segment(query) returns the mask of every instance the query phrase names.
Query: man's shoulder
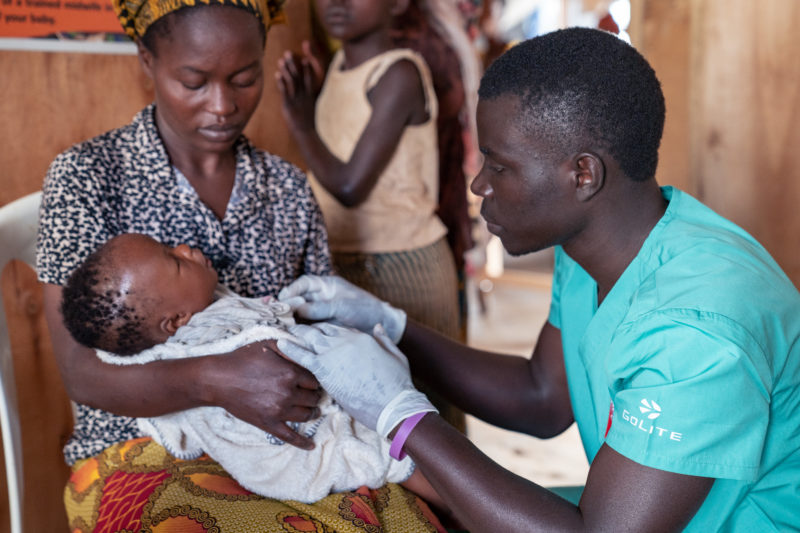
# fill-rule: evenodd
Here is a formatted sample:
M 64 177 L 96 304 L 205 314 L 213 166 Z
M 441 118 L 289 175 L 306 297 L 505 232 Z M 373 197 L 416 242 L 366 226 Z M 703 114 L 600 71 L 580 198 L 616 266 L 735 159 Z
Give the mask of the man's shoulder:
M 762 294 L 778 291 L 791 299 L 800 298 L 791 281 L 765 248 L 742 228 L 710 211 L 698 217 L 678 217 L 671 221 L 651 246 L 647 262 L 652 266 L 654 283 L 663 288 L 665 284 L 679 288 L 678 293 L 684 294 L 684 286 L 703 292 L 722 292 L 741 291 L 738 296 L 742 298 L 756 297 L 748 292 L 757 291 Z
M 702 335 L 719 334 L 720 338 L 737 337 L 744 343 L 755 343 L 767 352 L 772 351 L 769 345 L 789 343 L 800 334 L 800 316 L 795 312 L 800 306 L 800 294 L 785 274 L 764 249 L 753 240 L 726 232 L 720 233 L 699 231 L 678 237 L 661 248 L 655 247 L 651 259 L 655 265 L 642 280 L 632 297 L 625 322 L 639 329 L 649 323 L 664 324 L 682 324 Z
M 800 333 L 800 318 L 794 310 L 800 308 L 800 293 L 765 248 L 743 229 L 692 198 L 686 195 L 679 199 L 680 208 L 673 210 L 659 231 L 654 232 L 631 268 L 637 269 L 637 285 L 632 292 L 625 323 L 642 325 L 661 316 L 669 322 L 684 322 L 705 331 L 718 330 L 727 334 L 735 330 L 754 339 L 791 339 Z

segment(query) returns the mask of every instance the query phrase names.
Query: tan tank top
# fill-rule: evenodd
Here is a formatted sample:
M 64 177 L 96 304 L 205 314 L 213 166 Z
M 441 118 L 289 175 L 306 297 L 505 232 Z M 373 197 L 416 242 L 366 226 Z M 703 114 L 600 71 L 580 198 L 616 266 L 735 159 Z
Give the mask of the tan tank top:
M 312 188 L 320 204 L 328 231 L 330 248 L 334 251 L 379 253 L 409 250 L 432 244 L 446 233 L 446 229 L 435 214 L 438 197 L 437 103 L 429 71 L 422 57 L 409 49 L 396 49 L 377 56 L 352 69 L 342 70 L 344 56 L 341 50 L 334 56 L 316 105 L 316 126 L 321 139 L 335 156 L 344 161 L 348 161 L 373 111 L 366 94 L 379 80 L 389 67 L 399 60 L 408 59 L 416 65 L 423 83 L 429 117 L 425 123 L 407 126 L 392 157 L 366 200 L 354 208 L 344 207 L 311 176 Z

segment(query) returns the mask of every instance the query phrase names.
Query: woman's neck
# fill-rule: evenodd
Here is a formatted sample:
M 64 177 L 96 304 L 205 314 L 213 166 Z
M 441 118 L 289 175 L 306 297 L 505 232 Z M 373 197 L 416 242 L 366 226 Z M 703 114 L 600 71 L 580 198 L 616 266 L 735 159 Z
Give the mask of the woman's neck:
M 234 174 L 236 166 L 234 154 L 232 150 L 230 152 L 193 154 L 178 151 L 174 152 L 170 152 L 170 160 L 173 166 L 177 168 L 183 174 L 192 181 L 196 180 L 215 181 L 229 177 Z
M 219 220 L 223 220 L 235 182 L 236 168 L 235 148 L 221 152 L 201 152 L 188 150 L 165 143 L 170 162 L 190 183 L 201 201 L 208 206 Z
M 235 147 L 231 146 L 217 151 L 201 150 L 193 146 L 163 124 L 157 111 L 155 120 L 159 135 L 172 165 L 177 168 L 188 178 L 197 178 L 211 180 L 223 174 L 235 174 Z

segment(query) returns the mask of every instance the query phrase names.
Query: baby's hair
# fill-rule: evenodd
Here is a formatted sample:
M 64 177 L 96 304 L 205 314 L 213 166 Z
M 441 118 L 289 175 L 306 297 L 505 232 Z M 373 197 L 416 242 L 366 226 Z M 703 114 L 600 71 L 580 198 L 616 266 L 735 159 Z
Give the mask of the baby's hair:
M 61 310 L 65 326 L 76 341 L 88 347 L 100 349 L 120 355 L 133 355 L 156 344 L 156 341 L 147 338 L 145 333 L 144 311 L 133 306 L 130 290 L 122 288 L 122 281 L 117 267 L 112 258 L 115 245 L 113 238 L 95 251 L 80 265 L 71 274 L 62 291 Z M 136 298 L 136 303 L 142 303 L 142 299 Z

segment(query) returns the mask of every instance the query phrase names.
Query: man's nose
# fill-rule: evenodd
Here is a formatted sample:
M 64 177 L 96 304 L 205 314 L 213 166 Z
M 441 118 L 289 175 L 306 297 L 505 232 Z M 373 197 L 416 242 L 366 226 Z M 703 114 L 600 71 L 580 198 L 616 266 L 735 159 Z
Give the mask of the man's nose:
M 491 195 L 493 191 L 488 181 L 484 175 L 483 169 L 476 175 L 470 185 L 470 190 L 476 195 L 480 197 L 484 198 Z

